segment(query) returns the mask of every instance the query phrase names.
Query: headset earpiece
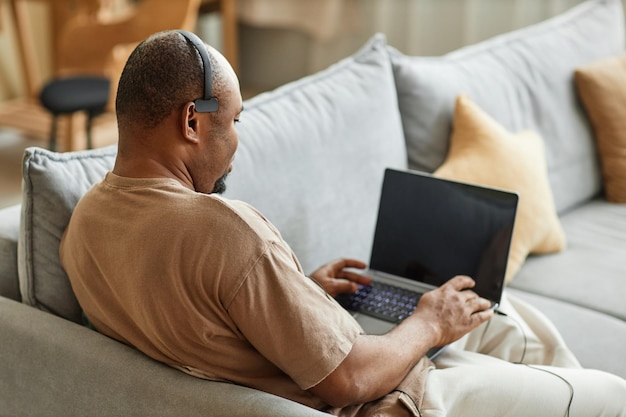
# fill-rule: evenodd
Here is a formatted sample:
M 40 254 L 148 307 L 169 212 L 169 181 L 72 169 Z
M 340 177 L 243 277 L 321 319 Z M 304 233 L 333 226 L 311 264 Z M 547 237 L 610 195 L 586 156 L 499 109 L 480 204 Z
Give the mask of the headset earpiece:
M 191 32 L 182 30 L 177 31 L 190 42 L 199 53 L 203 64 L 204 80 L 204 98 L 194 100 L 196 111 L 201 112 L 217 112 L 219 106 L 217 98 L 212 96 L 212 70 L 207 50 L 203 42 L 198 36 Z

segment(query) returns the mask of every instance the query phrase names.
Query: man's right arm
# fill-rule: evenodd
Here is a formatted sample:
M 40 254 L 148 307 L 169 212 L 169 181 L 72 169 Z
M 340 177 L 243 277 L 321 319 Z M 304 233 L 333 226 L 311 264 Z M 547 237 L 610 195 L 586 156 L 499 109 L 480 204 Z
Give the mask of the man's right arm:
M 409 372 L 431 347 L 446 345 L 458 339 L 493 316 L 489 301 L 478 297 L 471 289 L 475 282 L 469 277 L 459 276 L 452 279 L 437 289 L 423 295 L 414 314 L 388 333 L 380 336 L 362 335 L 357 339 L 350 353 L 336 369 L 317 385 L 310 389 L 312 393 L 334 407 L 344 407 L 348 405 L 364 403 L 380 398 L 395 389 Z

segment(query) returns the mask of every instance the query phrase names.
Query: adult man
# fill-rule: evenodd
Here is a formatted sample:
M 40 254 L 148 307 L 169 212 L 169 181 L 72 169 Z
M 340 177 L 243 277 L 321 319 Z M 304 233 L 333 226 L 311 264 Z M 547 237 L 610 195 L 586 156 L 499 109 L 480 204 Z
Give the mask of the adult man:
M 103 333 L 134 346 L 154 358 L 190 374 L 204 378 L 233 381 L 341 415 L 368 413 L 440 415 L 565 415 L 571 387 L 577 394 L 572 405 L 572 416 L 626 415 L 618 399 L 626 397 L 626 383 L 606 374 L 577 370 L 538 369 L 504 362 L 517 354 L 509 340 L 518 324 L 495 321 L 488 302 L 470 291 L 474 284 L 470 277 L 457 277 L 422 298 L 414 314 L 386 336 L 364 335 L 356 322 L 330 296 L 370 281 L 346 268 L 364 268 L 361 262 L 349 259 L 330 262 L 306 277 L 291 250 L 268 220 L 247 204 L 222 198 L 226 175 L 230 172 L 238 141 L 235 126 L 243 109 L 237 77 L 221 54 L 208 46 L 213 75 L 213 89 L 220 105 L 216 112 L 202 113 L 194 100 L 203 96 L 203 65 L 193 45 L 177 31 L 152 35 L 133 52 L 120 79 L 116 105 L 119 129 L 119 150 L 114 169 L 79 202 L 61 244 L 61 257 L 79 301 L 92 323 Z M 538 363 L 577 365 L 557 340 L 548 346 L 558 350 L 545 355 L 545 328 L 519 315 L 525 305 L 507 302 L 507 311 L 525 332 L 528 350 L 514 360 Z M 437 370 L 424 355 L 431 347 L 453 343 L 502 358 L 451 349 L 437 360 Z M 597 393 L 592 384 L 603 387 Z

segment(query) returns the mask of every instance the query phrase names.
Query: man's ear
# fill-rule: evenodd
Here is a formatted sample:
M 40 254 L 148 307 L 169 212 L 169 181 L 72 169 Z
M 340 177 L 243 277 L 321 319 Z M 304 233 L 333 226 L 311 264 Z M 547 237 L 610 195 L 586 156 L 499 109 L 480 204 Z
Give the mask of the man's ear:
M 191 102 L 186 103 L 181 112 L 181 132 L 184 139 L 197 143 L 199 140 L 199 131 L 198 133 L 199 122 L 198 118 L 199 114 L 195 109 L 195 104 Z

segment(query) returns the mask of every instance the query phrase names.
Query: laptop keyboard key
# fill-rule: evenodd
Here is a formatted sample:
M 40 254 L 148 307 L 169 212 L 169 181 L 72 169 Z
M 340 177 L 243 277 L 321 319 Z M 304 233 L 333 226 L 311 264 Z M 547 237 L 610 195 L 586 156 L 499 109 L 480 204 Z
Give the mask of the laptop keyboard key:
M 348 294 L 342 294 L 337 296 L 337 300 L 342 306 L 348 310 L 365 314 L 393 323 L 398 323 L 411 315 L 417 306 L 420 296 L 420 294 L 413 291 L 391 285 L 375 282 L 370 286 L 360 286 L 356 293 Z

